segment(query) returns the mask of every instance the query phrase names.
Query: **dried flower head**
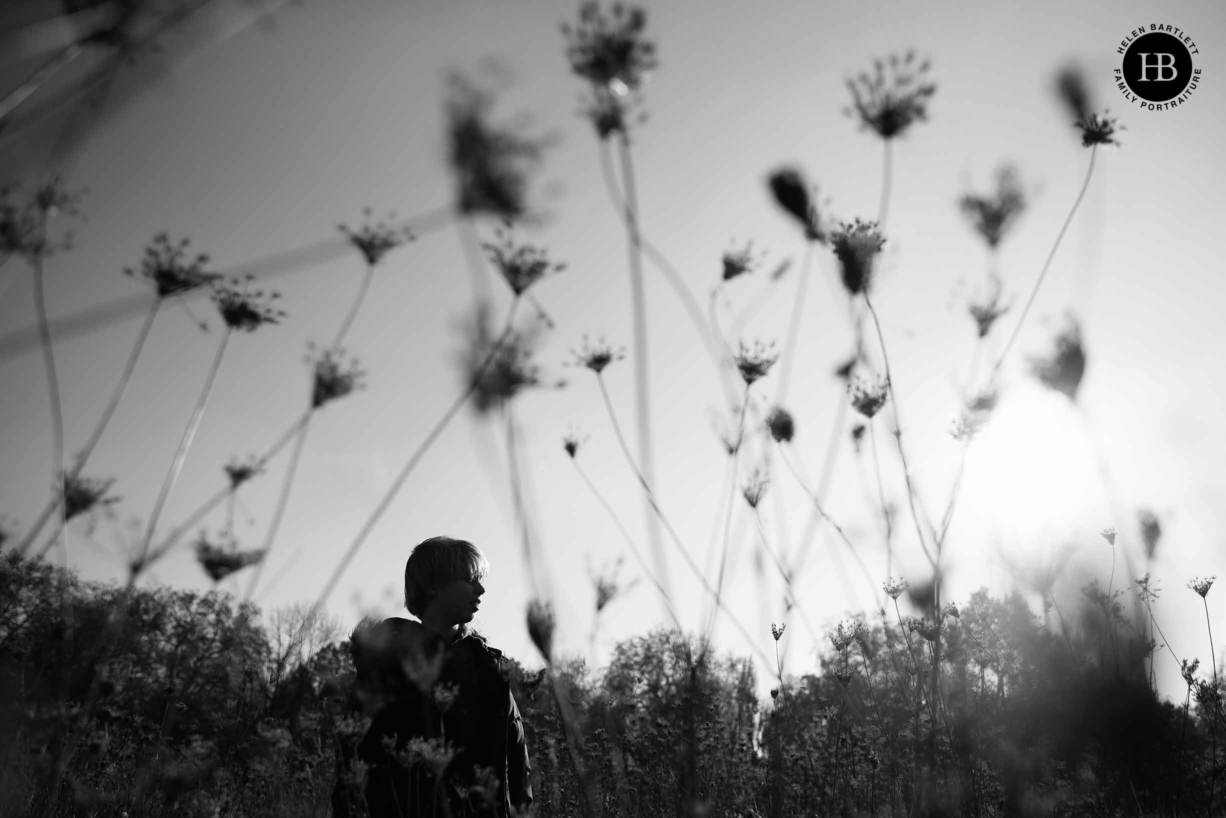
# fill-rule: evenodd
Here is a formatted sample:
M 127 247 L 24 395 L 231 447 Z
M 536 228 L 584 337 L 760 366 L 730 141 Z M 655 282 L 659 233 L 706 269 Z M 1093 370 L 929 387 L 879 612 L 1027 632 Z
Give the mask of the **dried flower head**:
M 1190 662 L 1186 659 L 1181 660 L 1181 674 L 1188 687 L 1193 687 L 1197 682 L 1195 675 L 1199 667 L 1200 659 L 1194 659 Z
M 1031 373 L 1047 387 L 1063 393 L 1071 400 L 1075 401 L 1077 392 L 1085 373 L 1087 360 L 1081 337 L 1080 326 L 1073 317 L 1069 315 L 1068 326 L 1058 334 L 1054 342 L 1054 351 L 1047 357 L 1030 357 Z
M 1104 528 L 1100 533 L 1101 535 L 1111 546 L 1114 546 L 1117 534 L 1116 529 L 1112 527 Z
M 760 469 L 755 468 L 742 488 L 742 495 L 751 508 L 756 509 L 769 486 L 770 481 L 768 475 Z
M 829 633 L 828 636 L 836 650 L 841 652 L 847 649 L 851 644 L 857 640 L 863 628 L 862 622 L 854 621 L 845 621 L 839 623 L 834 631 Z
M 1088 117 L 1092 107 L 1090 91 L 1085 73 L 1078 67 L 1070 65 L 1061 69 L 1057 75 L 1055 84 L 1058 97 L 1069 113 L 1070 118 L 1077 120 L 1082 120 Z
M 233 277 L 228 283 L 214 283 L 212 297 L 227 327 L 236 331 L 253 332 L 264 324 L 277 324 L 287 316 L 286 312 L 273 306 L 281 296 L 276 292 L 266 293 L 262 290 L 253 290 L 249 287 L 254 280 L 254 276 L 250 274 L 241 279 Z
M 580 365 L 599 375 L 610 364 L 625 358 L 625 348 L 613 348 L 602 336 L 594 345 L 590 341 L 588 336 L 584 335 L 581 350 L 571 352 L 575 357 L 575 365 Z
M 853 678 L 853 672 L 849 669 L 845 671 L 836 671 L 835 675 L 836 679 L 842 688 L 847 688 L 850 684 Z
M 526 619 L 528 632 L 532 641 L 547 663 L 552 662 L 552 652 L 554 633 L 556 625 L 556 618 L 551 604 L 539 599 L 533 599 L 528 606 Z
M 1161 524 L 1157 516 L 1150 509 L 1143 509 L 1138 512 L 1138 519 L 1141 530 L 1141 536 L 1147 560 L 1153 560 L 1157 546 L 1162 534 Z
M 59 251 L 71 249 L 73 240 L 72 232 L 66 232 L 56 241 L 47 237 L 47 221 L 56 216 L 76 217 L 80 215 L 79 204 L 84 192 L 68 192 L 59 176 L 55 176 L 41 184 L 22 202 L 18 202 L 15 195 L 22 189 L 21 183 L 11 183 L 0 187 L 0 264 L 11 255 L 22 257 L 29 261 L 50 256 Z
M 265 555 L 265 550 L 241 550 L 230 532 L 223 533 L 220 543 L 211 542 L 203 532 L 194 544 L 197 562 L 215 583 L 246 567 L 260 562 Z
M 867 418 L 872 419 L 887 402 L 889 393 L 889 384 L 887 379 L 882 378 L 871 381 L 857 375 L 848 385 L 847 391 L 852 405 L 859 413 Z
M 313 344 L 308 349 L 307 361 L 313 370 L 313 380 L 311 404 L 313 409 L 317 409 L 332 401 L 346 396 L 355 390 L 363 388 L 366 372 L 362 370 L 356 358 L 346 357 L 344 350 L 337 348 L 329 348 L 317 354 Z
M 749 386 L 766 375 L 779 358 L 773 342 L 768 345 L 760 341 L 755 341 L 752 346 L 747 346 L 742 340 L 738 345 L 738 351 L 734 357 L 735 364 L 745 384 Z
M 917 62 L 914 51 L 909 51 L 901 58 L 894 52 L 886 60 L 875 59 L 872 74 L 864 72 L 845 82 L 853 96 L 853 107 L 844 110 L 847 115 L 859 117 L 861 128 L 876 132 L 883 139 L 891 139 L 904 133 L 914 122 L 926 120 L 927 106 L 936 90 L 936 85 L 926 79 L 931 65 L 930 61 Z
M 780 625 L 777 626 L 773 621 L 771 624 L 771 631 L 774 641 L 779 642 L 786 629 L 786 624 Z
M 979 339 L 987 336 L 997 319 L 1009 311 L 1011 304 L 1001 304 L 1002 285 L 999 279 L 994 278 L 990 296 L 986 301 L 980 302 L 968 301 L 967 306 L 970 315 L 976 324 Z
M 139 269 L 125 268 L 124 273 L 131 277 L 141 277 L 152 283 L 159 298 L 164 298 L 189 292 L 222 279 L 221 274 L 206 272 L 205 268 L 210 258 L 204 254 L 198 254 L 190 261 L 186 253 L 191 241 L 185 238 L 173 245 L 167 233 L 159 233 L 145 249 L 145 257 L 141 260 Z
M 561 30 L 567 41 L 566 56 L 573 72 L 597 87 L 606 89 L 618 95 L 640 88 L 650 72 L 658 66 L 654 43 L 645 38 L 646 12 L 638 7 L 628 8 L 621 3 L 613 3 L 611 15 L 606 17 L 595 0 L 581 4 L 578 24 L 562 23 Z
M 1110 116 L 1107 110 L 1102 115 L 1092 113 L 1074 123 L 1074 126 L 1082 131 L 1082 143 L 1084 147 L 1091 147 L 1099 145 L 1112 146 L 1119 146 L 1120 142 L 1116 138 L 1116 130 L 1125 130 L 1119 124 L 1117 118 Z
M 110 491 L 116 480 L 115 478 L 103 479 L 86 478 L 80 475 L 72 475 L 61 472 L 59 478 L 60 489 L 62 493 L 65 520 L 69 520 L 81 514 L 90 512 L 96 508 L 110 506 L 120 501 L 122 497 L 110 495 Z
M 363 211 L 363 224 L 356 231 L 341 223 L 338 228 L 362 255 L 368 265 L 376 266 L 387 253 L 404 243 L 416 239 L 409 228 L 394 228 L 390 223 L 397 215 L 393 212 L 389 214 L 388 220 L 373 221 L 373 210 L 367 206 Z
M 753 255 L 753 241 L 748 241 L 742 249 L 730 249 L 723 254 L 722 261 L 722 280 L 727 281 L 740 276 L 751 273 L 760 266 L 763 257 Z
M 986 195 L 966 193 L 959 200 L 959 208 L 973 228 L 987 244 L 989 248 L 995 249 L 1027 205 L 1026 195 L 1019 181 L 1017 168 L 1006 164 L 996 170 L 996 190 Z
M 566 269 L 565 263 L 551 262 L 544 248 L 527 244 L 516 244 L 509 220 L 505 230 L 497 230 L 497 236 L 501 244 L 485 243 L 481 245 L 488 253 L 492 262 L 507 282 L 516 296 L 521 295 L 538 281 L 548 275 L 561 272 Z
M 766 418 L 766 425 L 772 438 L 777 442 L 790 442 L 795 435 L 795 423 L 792 415 L 786 410 L 776 405 L 770 411 Z
M 1143 603 L 1147 604 L 1151 603 L 1159 598 L 1160 591 L 1157 580 L 1152 580 L 1150 573 L 1147 572 L 1143 577 L 1136 580 L 1136 586 L 1138 591 L 1138 595 Z
M 908 584 L 907 580 L 899 578 L 889 578 L 883 585 L 883 589 L 888 596 L 895 600 L 908 588 Z
M 1188 587 L 1203 598 L 1206 598 L 1216 578 L 1214 575 L 1204 579 L 1198 577 L 1188 582 Z
M 807 240 L 824 243 L 827 237 L 812 193 L 802 171 L 795 168 L 781 168 L 771 173 L 768 182 L 776 202 L 783 210 L 797 220 L 803 229 Z
M 885 239 L 880 233 L 876 222 L 860 220 L 858 217 L 852 224 L 842 223 L 839 230 L 830 236 L 830 244 L 840 264 L 841 278 L 845 288 L 852 296 L 868 293 L 872 285 L 875 259 L 885 244 Z
M 479 300 L 472 318 L 459 327 L 465 336 L 464 345 L 456 358 L 466 385 L 474 386 L 473 409 L 481 414 L 499 408 L 525 388 L 541 385 L 540 369 L 532 361 L 540 335 L 539 327 L 531 327 L 523 331 L 511 332 L 498 336 L 492 324 L 488 302 Z
M 223 468 L 230 482 L 232 489 L 236 489 L 241 485 L 262 471 L 262 465 L 258 458 L 251 456 L 245 462 L 241 462 L 235 457 Z
M 493 125 L 489 120 L 489 114 L 494 104 L 493 93 L 474 84 L 458 72 L 449 76 L 446 110 L 450 148 L 449 158 L 457 186 L 456 205 L 462 215 L 488 214 L 512 220 L 526 216 L 528 209 L 526 198 L 530 173 L 538 166 L 550 139 L 526 136 L 519 127 Z

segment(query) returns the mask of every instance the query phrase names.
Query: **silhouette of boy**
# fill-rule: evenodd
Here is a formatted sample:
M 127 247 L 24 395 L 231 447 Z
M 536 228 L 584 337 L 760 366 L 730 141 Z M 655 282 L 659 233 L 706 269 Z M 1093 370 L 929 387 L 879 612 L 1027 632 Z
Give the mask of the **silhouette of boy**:
M 529 761 L 521 717 L 507 681 L 502 676 L 503 655 L 467 626 L 479 608 L 489 563 L 471 542 L 442 536 L 421 541 L 407 559 L 405 570 L 405 606 L 420 622 L 392 616 L 380 622 L 362 620 L 350 638 L 356 676 L 350 704 L 372 718 L 369 728 L 355 747 L 342 747 L 342 775 L 332 794 L 335 816 L 403 817 L 510 818 L 526 810 L 532 801 Z M 360 774 L 365 764 L 365 786 Z

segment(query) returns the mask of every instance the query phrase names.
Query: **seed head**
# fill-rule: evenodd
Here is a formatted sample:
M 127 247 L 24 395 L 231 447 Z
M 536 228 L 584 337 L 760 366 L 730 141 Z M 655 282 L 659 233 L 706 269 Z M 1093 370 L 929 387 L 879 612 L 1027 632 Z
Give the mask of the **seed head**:
M 507 282 L 516 296 L 521 295 L 535 283 L 548 275 L 561 272 L 566 269 L 566 264 L 558 262 L 550 262 L 546 249 L 532 245 L 515 243 L 509 220 L 505 230 L 496 231 L 501 244 L 483 243 L 482 247 L 487 251 L 492 262 Z
M 810 191 L 810 187 L 801 170 L 794 168 L 781 168 L 771 173 L 768 182 L 775 200 L 779 206 L 802 226 L 807 240 L 824 243 L 827 237 L 822 225 L 822 221 Z
M 405 766 L 422 765 L 429 769 L 435 777 L 441 777 L 446 768 L 454 759 L 457 754 L 457 749 L 450 744 L 443 738 L 427 738 L 416 737 L 409 740 L 404 749 L 401 759 Z
M 116 483 L 116 478 L 102 479 L 87 478 L 80 475 L 74 476 L 61 472 L 59 478 L 60 487 L 64 508 L 65 519 L 69 520 L 81 514 L 89 512 L 98 507 L 106 507 L 118 502 L 123 498 L 109 494 L 112 486 Z
M 844 621 L 839 623 L 835 630 L 828 634 L 830 640 L 837 651 L 841 652 L 847 649 L 852 643 L 856 641 L 861 633 L 863 626 L 860 622 L 856 621 L 848 622 Z
M 1147 560 L 1153 560 L 1157 546 L 1162 534 L 1162 529 L 1158 517 L 1151 511 L 1146 508 L 1138 512 L 1139 523 L 1141 528 L 1142 541 L 1144 545 Z
M 195 259 L 189 260 L 186 253 L 191 241 L 185 238 L 173 245 L 167 233 L 159 233 L 146 248 L 139 269 L 125 268 L 124 273 L 131 277 L 140 277 L 152 283 L 159 298 L 163 298 L 186 293 L 219 280 L 223 276 L 205 271 L 209 256 L 198 253 Z
M 722 280 L 727 281 L 740 276 L 751 273 L 761 264 L 762 257 L 755 257 L 753 253 L 753 243 L 749 240 L 741 250 L 732 249 L 725 252 L 722 258 Z
M 395 220 L 395 212 L 390 213 L 387 221 L 373 222 L 373 210 L 367 206 L 363 211 L 363 225 L 354 231 L 344 224 L 339 224 L 338 228 L 362 255 L 368 265 L 376 266 L 386 254 L 402 244 L 415 238 L 409 228 L 393 228 L 389 222 Z
M 0 187 L 0 264 L 11 255 L 16 255 L 29 261 L 50 256 L 59 251 L 72 248 L 72 232 L 67 232 L 55 242 L 47 237 L 46 224 L 49 219 L 58 216 L 79 217 L 79 204 L 84 192 L 69 193 L 58 176 L 40 185 L 20 203 L 15 196 L 23 187 L 18 183 L 11 183 Z
M 466 337 L 457 359 L 466 385 L 475 385 L 473 407 L 480 415 L 497 408 L 526 388 L 540 385 L 540 368 L 532 361 L 540 335 L 536 328 L 506 334 L 491 361 L 490 356 L 499 340 L 492 325 L 488 301 L 479 301 L 472 319 L 460 328 Z
M 236 489 L 241 485 L 262 471 L 262 467 L 258 458 L 251 456 L 245 462 L 241 462 L 235 457 L 223 468 L 230 482 L 232 489 Z
M 346 396 L 357 389 L 364 388 L 366 372 L 361 369 L 356 358 L 346 358 L 344 350 L 337 348 L 330 348 L 315 354 L 313 344 L 308 349 L 307 361 L 313 368 L 313 383 L 311 403 L 313 409 L 317 409 L 330 402 Z
M 437 683 L 432 690 L 432 697 L 436 706 L 442 714 L 448 712 L 458 696 L 460 688 L 458 684 Z
M 1109 527 L 1104 529 L 1100 532 L 1102 537 L 1112 546 L 1114 546 L 1117 534 L 1116 529 L 1112 527 Z
M 1105 111 L 1101 116 L 1095 112 L 1073 124 L 1082 131 L 1082 143 L 1084 147 L 1091 147 L 1096 145 L 1115 146 L 1119 147 L 1120 143 L 1115 137 L 1117 130 L 1124 130 L 1123 126 L 1119 125 L 1117 118 L 1109 116 L 1109 112 Z
M 768 475 L 759 469 L 754 469 L 749 478 L 742 488 L 743 497 L 751 508 L 756 509 L 767 490 L 770 482 Z
M 592 86 L 589 93 L 582 97 L 579 113 L 590 121 L 595 129 L 599 139 L 603 141 L 616 134 L 628 135 L 631 124 L 640 125 L 647 121 L 647 115 L 643 108 L 642 95 L 636 91 L 624 94 L 620 94 L 602 86 Z
M 793 417 L 789 412 L 781 407 L 777 406 L 772 408 L 766 419 L 766 425 L 773 439 L 777 442 L 790 442 L 795 434 L 795 425 Z
M 552 661 L 553 638 L 556 625 L 556 620 L 552 605 L 539 599 L 534 599 L 529 603 L 527 611 L 527 627 L 530 638 L 548 664 Z
M 575 360 L 574 365 L 582 366 L 600 375 L 606 367 L 612 363 L 625 358 L 625 348 L 613 348 L 602 336 L 594 345 L 590 341 L 588 336 L 584 335 L 582 348 L 578 351 L 572 350 Z
M 240 550 L 236 541 L 229 532 L 223 534 L 219 543 L 212 543 L 203 532 L 195 543 L 196 561 L 215 583 L 246 567 L 260 562 L 266 553 L 262 550 Z
M 747 346 L 742 340 L 738 345 L 738 352 L 734 357 L 734 361 L 746 385 L 749 386 L 766 375 L 774 364 L 778 361 L 779 354 L 774 351 L 774 343 L 767 345 L 760 341 L 755 341 L 752 346 Z
M 1188 587 L 1203 598 L 1206 598 L 1216 578 L 1215 575 L 1204 579 L 1196 578 L 1188 582 Z
M 288 315 L 284 311 L 273 306 L 281 296 L 275 292 L 265 294 L 264 290 L 252 290 L 250 286 L 255 276 L 247 275 L 244 279 L 233 278 L 227 283 L 214 283 L 212 297 L 227 327 L 237 331 L 252 332 L 265 324 L 277 324 Z
M 1047 387 L 1063 393 L 1071 400 L 1075 401 L 1077 392 L 1085 373 L 1087 358 L 1082 342 L 1080 328 L 1075 319 L 1069 316 L 1068 325 L 1055 339 L 1053 352 L 1047 357 L 1030 357 L 1031 373 Z
M 908 584 L 907 580 L 899 578 L 889 578 L 883 585 L 883 591 L 895 601 L 908 588 Z
M 889 385 L 887 380 L 883 378 L 871 382 L 857 375 L 848 386 L 848 392 L 853 408 L 862 415 L 869 419 L 873 418 L 887 402 L 889 393 Z
M 883 139 L 889 140 L 906 132 L 914 122 L 926 120 L 927 106 L 936 90 L 936 85 L 926 80 L 931 65 L 929 60 L 917 62 L 914 51 L 908 51 L 901 59 L 896 52 L 885 60 L 875 59 L 873 73 L 863 72 L 846 82 L 853 98 L 853 107 L 844 110 L 846 115 L 859 117 L 861 129 L 873 130 Z
M 1070 65 L 1061 69 L 1056 78 L 1056 91 L 1060 100 L 1064 105 L 1071 119 L 1082 120 L 1088 117 L 1092 106 L 1091 95 L 1085 73 L 1075 66 Z
M 779 642 L 786 629 L 786 624 L 780 625 L 777 626 L 773 621 L 771 624 L 771 631 L 774 641 Z
M 580 437 L 578 431 L 572 427 L 572 428 L 563 439 L 563 447 L 566 452 L 572 459 L 576 457 L 578 451 L 583 442 L 587 441 L 587 436 Z
M 646 12 L 640 7 L 628 8 L 620 3 L 613 4 L 611 15 L 607 16 L 601 11 L 596 1 L 582 3 L 577 25 L 562 23 L 561 30 L 566 41 L 566 56 L 573 72 L 597 87 L 606 89 L 618 95 L 639 89 L 647 77 L 658 65 L 654 43 L 645 38 Z
M 1026 195 L 1018 179 L 1016 167 L 1005 165 L 996 170 L 996 189 L 991 193 L 983 195 L 972 193 L 965 193 L 959 201 L 960 209 L 973 228 L 987 244 L 989 248 L 995 249 L 1027 205 Z
M 839 230 L 832 234 L 830 238 L 831 246 L 840 264 L 841 276 L 845 288 L 852 296 L 868 293 L 872 285 L 875 259 L 885 244 L 885 239 L 880 233 L 876 222 L 861 220 L 857 218 L 852 224 L 842 223 Z
M 1011 304 L 1001 304 L 1001 285 L 999 279 L 994 279 L 993 285 L 990 297 L 985 302 L 978 302 L 968 301 L 967 306 L 970 315 L 976 324 L 979 339 L 987 336 L 997 319 L 1009 311 Z

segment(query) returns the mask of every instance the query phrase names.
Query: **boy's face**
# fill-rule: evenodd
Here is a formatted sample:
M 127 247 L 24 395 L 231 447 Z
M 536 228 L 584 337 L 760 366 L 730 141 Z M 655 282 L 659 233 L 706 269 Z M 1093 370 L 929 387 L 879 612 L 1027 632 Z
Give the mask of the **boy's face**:
M 477 612 L 481 597 L 486 589 L 476 577 L 454 579 L 442 586 L 427 607 L 425 615 L 449 626 L 465 624 L 471 621 Z

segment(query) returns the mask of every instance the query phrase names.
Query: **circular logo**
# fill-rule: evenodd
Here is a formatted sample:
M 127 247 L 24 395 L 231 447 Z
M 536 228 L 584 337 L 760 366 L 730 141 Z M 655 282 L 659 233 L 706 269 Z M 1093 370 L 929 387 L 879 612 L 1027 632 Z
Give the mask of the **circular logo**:
M 1137 38 L 1128 47 L 1124 54 L 1122 67 L 1124 80 L 1130 90 L 1139 98 L 1151 102 L 1165 102 L 1179 96 L 1188 86 L 1192 77 L 1192 57 L 1186 45 L 1179 38 L 1164 32 L 1151 32 Z

